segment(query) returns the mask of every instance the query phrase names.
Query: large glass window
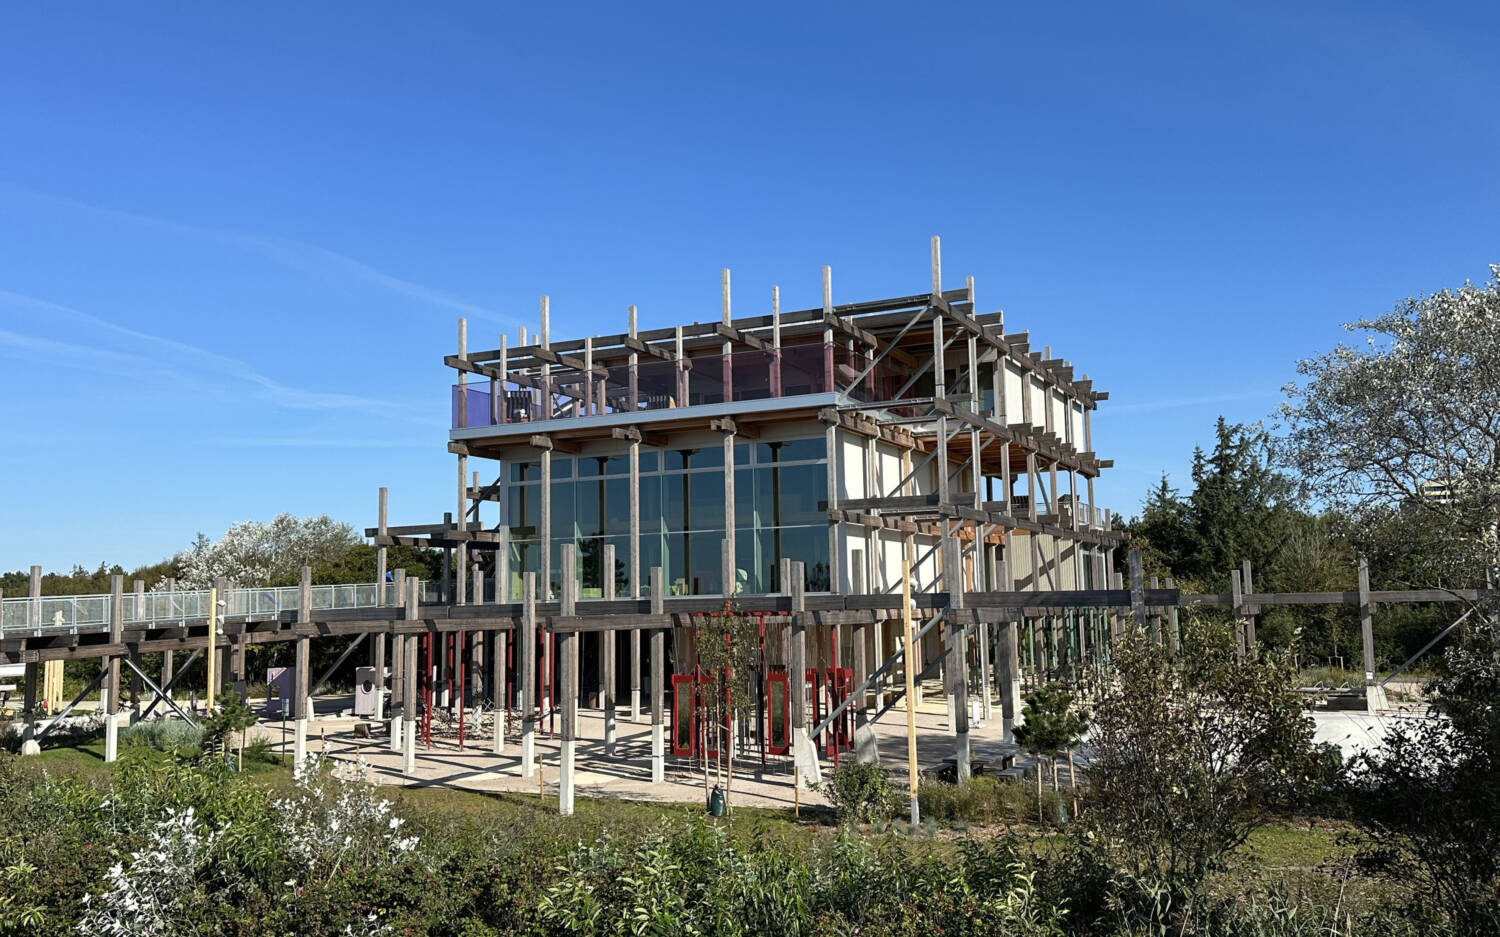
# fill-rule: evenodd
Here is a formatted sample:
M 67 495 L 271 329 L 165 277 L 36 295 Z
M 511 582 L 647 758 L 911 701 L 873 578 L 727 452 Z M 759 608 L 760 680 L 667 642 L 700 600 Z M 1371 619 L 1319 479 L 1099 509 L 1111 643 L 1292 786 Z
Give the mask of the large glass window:
M 807 439 L 735 445 L 735 589 L 750 594 L 781 590 L 777 570 L 783 557 L 805 562 L 808 591 L 828 590 L 828 519 L 820 505 L 828 497 L 825 440 L 821 435 Z M 724 447 L 711 445 L 695 449 L 641 450 L 639 463 L 640 581 L 643 593 L 649 590 L 649 569 L 662 565 L 667 592 L 674 595 L 723 595 L 722 542 L 725 535 Z M 560 550 L 563 543 L 578 544 L 580 596 L 589 598 L 603 595 L 602 545 L 608 541 L 616 544 L 616 589 L 623 596 L 628 589 L 630 491 L 627 455 L 554 457 L 550 530 L 554 595 L 560 587 Z M 527 569 L 539 570 L 540 503 L 539 466 L 535 463 L 512 463 L 507 473 L 506 508 L 513 543 L 512 590 L 519 590 L 519 574 Z
M 609 478 L 604 480 L 586 479 L 574 483 L 576 521 L 579 537 L 593 537 L 610 534 L 629 534 L 629 484 L 627 478 Z
M 555 544 L 560 539 L 572 540 L 575 536 L 575 483 L 568 481 L 560 481 L 554 480 L 551 486 L 550 523 L 550 534 Z
M 536 538 L 540 533 L 540 487 L 533 485 L 514 485 L 507 489 L 507 516 L 509 520 L 510 534 L 512 540 L 522 540 Z

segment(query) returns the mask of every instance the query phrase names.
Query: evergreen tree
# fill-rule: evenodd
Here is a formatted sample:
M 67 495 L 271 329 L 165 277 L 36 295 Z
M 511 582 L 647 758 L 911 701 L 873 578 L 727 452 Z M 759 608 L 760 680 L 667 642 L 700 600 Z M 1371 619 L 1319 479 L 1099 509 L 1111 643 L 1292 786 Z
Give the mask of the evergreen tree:
M 1204 583 L 1227 584 L 1229 570 L 1249 559 L 1256 568 L 1266 569 L 1288 536 L 1296 512 L 1295 491 L 1290 481 L 1273 467 L 1268 436 L 1258 427 L 1229 423 L 1221 415 L 1216 424 L 1214 450 L 1207 456 L 1195 449 L 1192 471 L 1194 490 L 1189 500 L 1188 512 L 1195 548 L 1191 573 Z

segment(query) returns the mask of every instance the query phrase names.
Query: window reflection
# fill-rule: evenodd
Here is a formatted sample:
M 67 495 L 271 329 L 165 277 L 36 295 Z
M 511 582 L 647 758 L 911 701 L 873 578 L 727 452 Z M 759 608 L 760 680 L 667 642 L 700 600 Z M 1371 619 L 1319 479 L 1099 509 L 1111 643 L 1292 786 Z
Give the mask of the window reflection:
M 748 594 L 782 591 L 778 570 L 782 557 L 805 563 L 805 588 L 812 592 L 829 590 L 829 525 L 821 505 L 828 495 L 824 436 L 735 446 L 735 591 Z M 649 592 L 648 570 L 655 565 L 663 566 L 666 590 L 673 595 L 723 595 L 722 545 L 726 519 L 722 445 L 688 449 L 642 450 L 639 455 L 640 584 L 643 595 Z M 616 590 L 627 595 L 630 535 L 628 455 L 554 457 L 550 525 L 553 591 L 560 589 L 560 548 L 565 541 L 579 545 L 580 596 L 589 598 L 603 595 L 602 545 L 609 541 L 616 545 Z M 521 573 L 540 570 L 540 473 L 536 463 L 511 463 L 506 472 L 505 506 L 511 541 L 511 593 L 518 596 Z

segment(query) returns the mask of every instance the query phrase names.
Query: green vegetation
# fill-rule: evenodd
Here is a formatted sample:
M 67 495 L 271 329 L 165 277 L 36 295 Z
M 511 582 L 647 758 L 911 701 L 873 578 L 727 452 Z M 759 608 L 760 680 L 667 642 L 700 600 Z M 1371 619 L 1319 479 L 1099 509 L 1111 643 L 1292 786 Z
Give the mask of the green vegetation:
M 142 747 L 188 758 L 198 755 L 202 750 L 205 739 L 205 729 L 200 726 L 196 727 L 175 719 L 146 720 L 120 730 L 119 740 L 122 747 Z
M 922 818 L 961 827 L 974 826 L 1022 825 L 1041 817 L 1058 817 L 1062 803 L 1061 795 L 1052 791 L 1037 792 L 1022 783 L 978 775 L 963 785 L 924 780 L 918 790 L 919 810 Z
M 827 796 L 839 823 L 883 823 L 898 815 L 904 807 L 902 793 L 892 781 L 886 769 L 879 764 L 850 761 L 836 768 L 817 787 Z
M 142 748 L 107 768 L 91 750 L 54 750 L 37 759 L 0 758 L 0 844 L 8 858 L 6 902 L 0 905 L 0 934 L 60 934 L 84 922 L 97 933 L 283 935 L 404 934 L 448 937 L 508 934 L 1127 934 L 1155 932 L 1136 905 L 1120 906 L 1108 871 L 1075 832 L 1021 825 L 1033 802 L 1029 785 L 980 777 L 968 786 L 923 785 L 923 810 L 934 817 L 951 803 L 975 821 L 1001 824 L 963 835 L 890 832 L 874 835 L 794 822 L 787 812 L 739 808 L 732 818 L 709 824 L 700 809 L 580 798 L 576 817 L 557 817 L 555 802 L 531 795 L 369 788 L 348 770 L 336 775 L 321 764 L 296 779 L 284 768 L 261 764 L 233 774 L 215 759 L 193 761 Z M 1345 881 L 1318 869 L 1349 864 L 1340 831 L 1305 826 L 1257 828 L 1181 922 L 1188 934 L 1361 934 L 1378 923 L 1398 935 L 1417 931 L 1365 880 Z M 149 898 L 155 917 L 124 913 Z M 1340 890 L 1351 896 L 1334 912 Z
M 1058 791 L 1057 758 L 1066 751 L 1071 762 L 1073 749 L 1079 744 L 1087 727 L 1087 719 L 1075 709 L 1073 695 L 1064 687 L 1055 683 L 1050 683 L 1026 695 L 1024 722 L 1015 728 L 1015 739 L 1022 749 L 1038 757 L 1045 756 L 1052 765 L 1053 790 Z M 1043 819 L 1042 786 L 1042 771 L 1039 759 L 1036 768 L 1036 803 L 1039 819 Z

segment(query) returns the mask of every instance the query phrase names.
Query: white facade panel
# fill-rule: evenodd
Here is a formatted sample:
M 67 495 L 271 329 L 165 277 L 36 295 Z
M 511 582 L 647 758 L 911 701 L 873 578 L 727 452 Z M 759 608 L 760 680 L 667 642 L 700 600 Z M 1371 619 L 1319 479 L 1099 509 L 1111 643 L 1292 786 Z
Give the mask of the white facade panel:
M 1004 383 L 1005 405 L 1005 423 L 1009 425 L 1023 423 L 1023 405 L 1022 398 L 1024 387 L 1021 372 L 1008 362 L 1005 367 Z

